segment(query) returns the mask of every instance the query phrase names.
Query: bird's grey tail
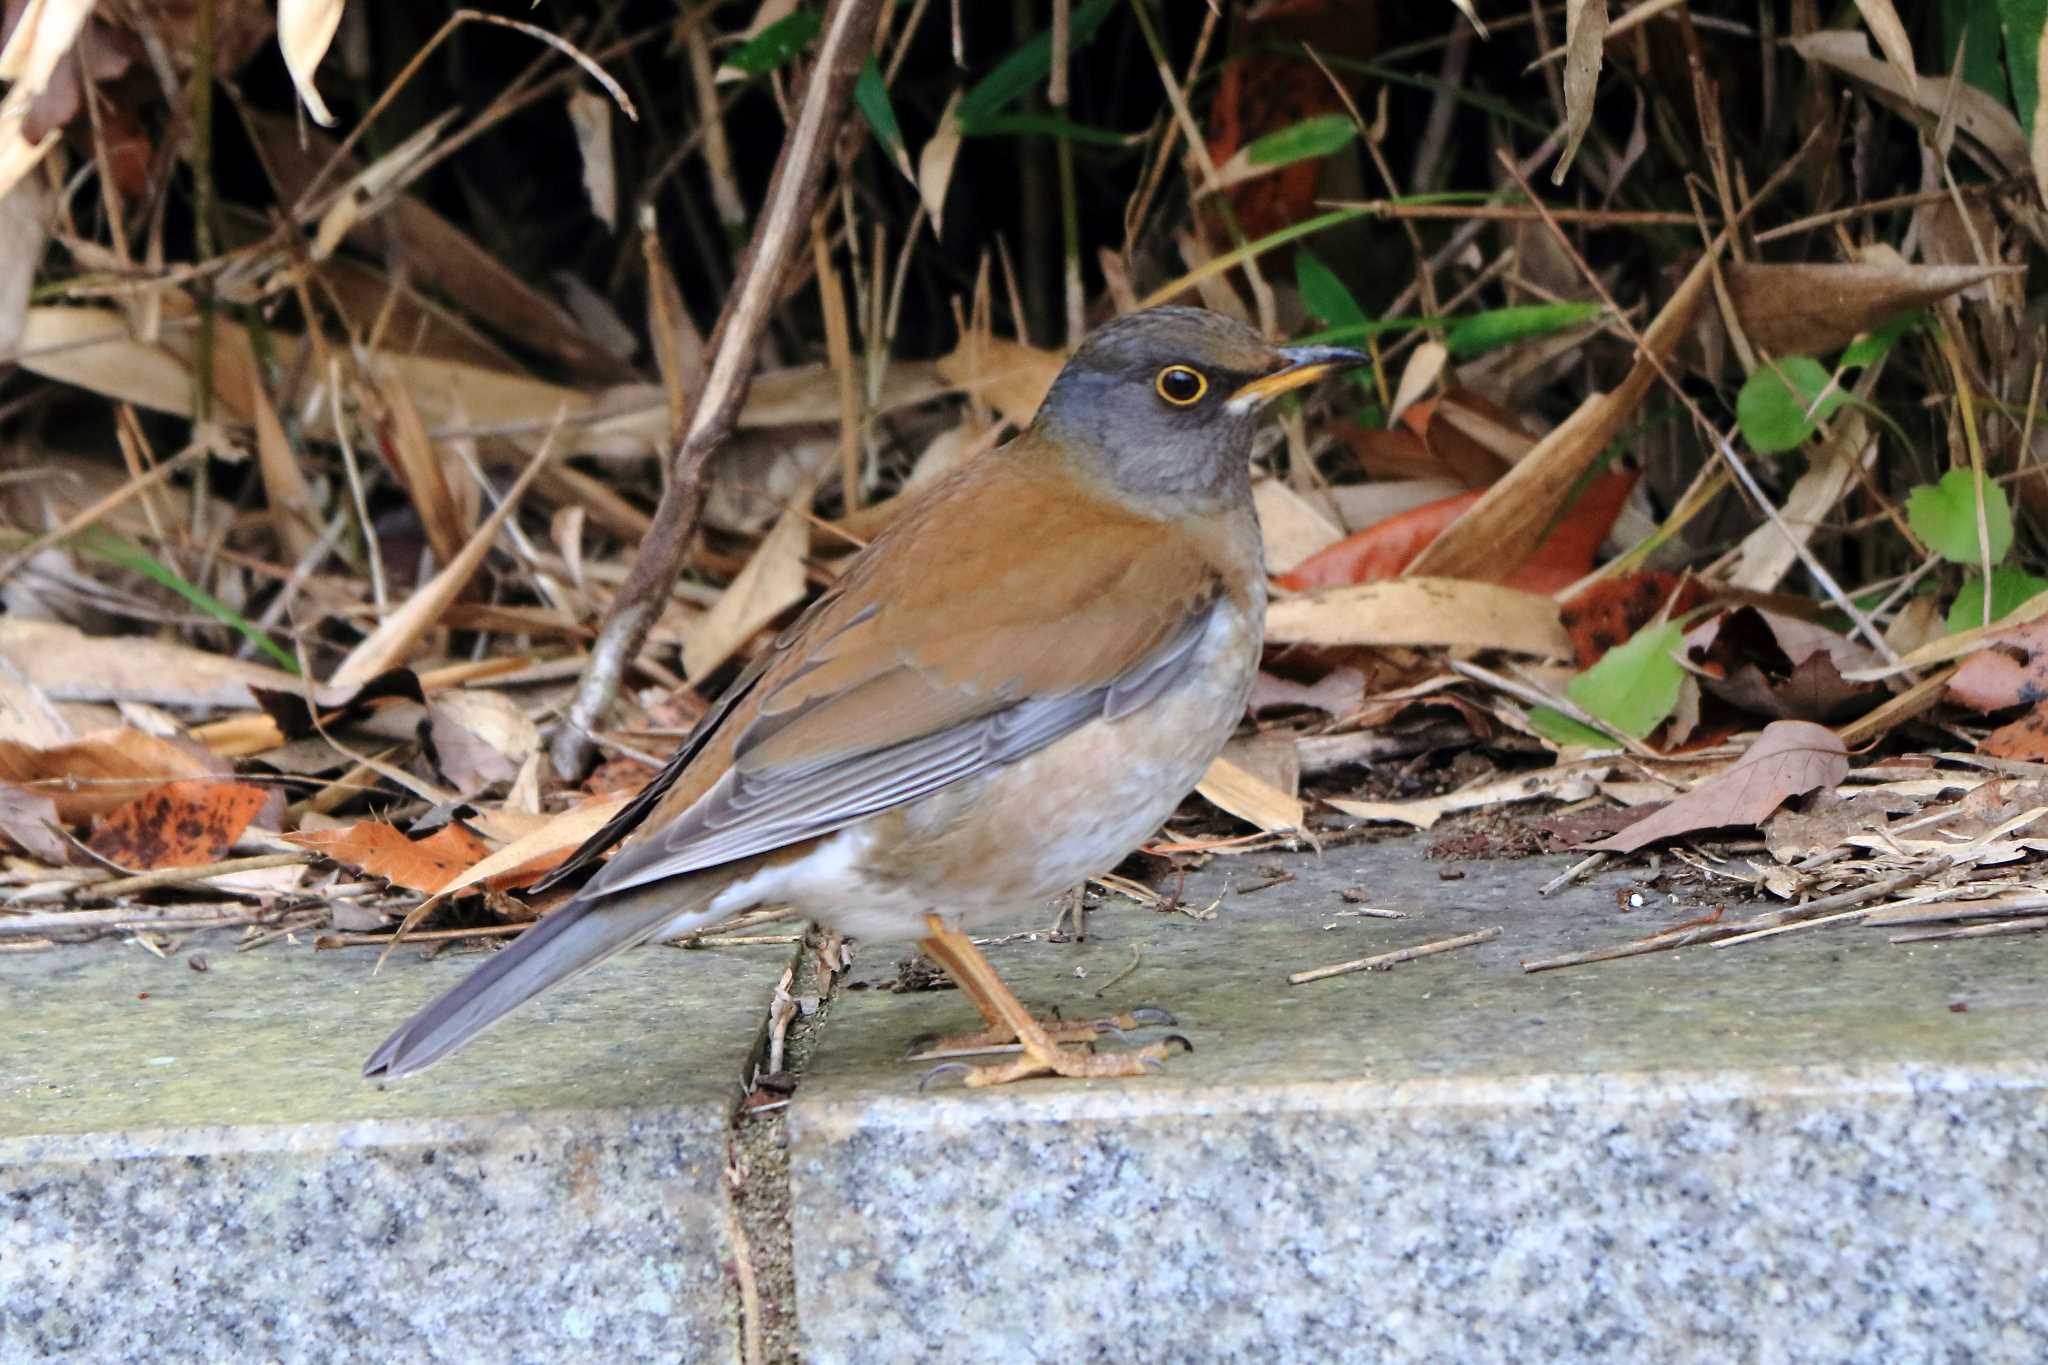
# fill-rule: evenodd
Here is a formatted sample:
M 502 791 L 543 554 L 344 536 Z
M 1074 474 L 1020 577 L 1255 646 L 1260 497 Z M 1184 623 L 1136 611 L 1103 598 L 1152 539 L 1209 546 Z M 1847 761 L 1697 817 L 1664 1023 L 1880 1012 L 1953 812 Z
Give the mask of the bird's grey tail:
M 369 1058 L 363 1070 L 366 1077 L 399 1077 L 422 1069 L 460 1047 L 538 993 L 646 939 L 691 911 L 703 911 L 730 879 L 716 874 L 661 881 L 623 892 L 575 900 L 542 917 L 540 921 L 401 1026 Z

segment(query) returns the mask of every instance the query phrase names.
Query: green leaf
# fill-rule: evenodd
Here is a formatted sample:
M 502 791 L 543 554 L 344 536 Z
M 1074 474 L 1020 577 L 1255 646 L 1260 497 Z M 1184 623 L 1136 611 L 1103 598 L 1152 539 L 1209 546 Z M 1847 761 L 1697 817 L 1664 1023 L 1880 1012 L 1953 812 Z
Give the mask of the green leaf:
M 1356 127 L 1348 117 L 1340 114 L 1328 114 L 1311 118 L 1259 137 L 1244 148 L 1247 160 L 1254 165 L 1272 167 L 1330 155 L 1348 145 L 1356 135 Z
M 1829 371 L 1817 361 L 1806 357 L 1785 357 L 1773 365 L 1762 366 L 1750 376 L 1737 397 L 1737 421 L 1744 438 L 1754 451 L 1767 454 L 1794 449 L 1812 435 L 1816 427 L 1806 414 L 1829 384 Z M 1815 408 L 1815 420 L 1825 420 L 1839 408 L 1847 396 L 1837 387 Z
M 804 49 L 820 31 L 822 20 L 817 11 L 799 9 L 771 24 L 724 58 L 724 65 L 754 76 L 766 74 L 788 62 Z
M 2044 24 L 2048 24 L 2048 0 L 1995 0 L 2005 43 L 2006 65 L 2011 78 L 2013 105 L 2023 129 L 2031 129 L 2039 98 L 2040 73 L 2037 69 L 2040 42 Z
M 1942 0 L 1942 32 L 1944 51 L 1949 55 L 1943 69 L 1953 70 L 1958 49 L 1962 48 L 1964 80 L 2003 103 L 2008 92 L 2000 57 L 2001 38 L 1997 8 L 1986 0 Z
M 141 546 L 101 526 L 90 526 L 74 536 L 70 543 L 80 549 L 150 578 L 175 593 L 201 612 L 236 630 L 286 670 L 297 676 L 300 671 L 296 659 L 245 618 L 159 561 Z
M 1672 655 L 1682 642 L 1682 630 L 1675 621 L 1644 627 L 1627 641 L 1609 650 L 1601 659 L 1566 685 L 1567 696 L 1584 710 L 1616 731 L 1639 739 L 1646 736 L 1675 710 L 1685 672 Z
M 1983 512 L 1989 547 L 1980 548 L 1977 517 L 1976 476 L 1968 469 L 1951 469 L 1936 485 L 1922 485 L 1911 490 L 1907 503 L 1908 525 L 1933 552 L 1954 563 L 1976 566 L 1986 558 L 1982 548 L 1988 548 L 1988 558 L 1993 564 L 2003 560 L 2012 544 L 2013 532 L 2009 503 L 2003 489 L 1995 483 L 1983 483 Z
M 1041 32 L 1015 50 L 963 96 L 955 115 L 964 134 L 973 135 L 981 121 L 994 115 L 1042 81 L 1050 72 L 1052 40 L 1050 30 Z M 1069 23 L 1069 53 L 1088 43 L 1119 0 L 1092 0 L 1072 11 Z
M 1928 318 L 1925 309 L 1916 309 L 1856 339 L 1842 354 L 1839 365 L 1842 369 L 1867 367 L 1885 356 L 1901 337 Z
M 1551 707 L 1537 706 L 1528 710 L 1527 717 L 1532 727 L 1541 735 L 1562 746 L 1576 746 L 1612 749 L 1616 745 L 1613 738 Z
M 2014 566 L 2002 566 L 1993 570 L 1991 578 L 1991 622 L 2001 620 L 2032 598 L 2048 591 L 2048 581 L 2031 575 Z M 1983 581 L 1974 574 L 1959 591 L 1946 616 L 1946 627 L 1951 634 L 1985 625 Z
M 1506 307 L 1460 318 L 1450 323 L 1445 332 L 1445 343 L 1453 357 L 1467 357 L 1514 342 L 1579 326 L 1599 316 L 1604 306 L 1593 301 Z
M 888 90 L 874 58 L 870 57 L 864 65 L 855 85 L 854 98 L 865 119 L 879 142 L 893 159 L 903 156 L 904 140 L 890 100 Z
M 1305 248 L 1297 249 L 1296 260 L 1297 287 L 1308 312 L 1328 328 L 1364 327 L 1368 322 L 1367 315 L 1350 291 L 1328 266 Z

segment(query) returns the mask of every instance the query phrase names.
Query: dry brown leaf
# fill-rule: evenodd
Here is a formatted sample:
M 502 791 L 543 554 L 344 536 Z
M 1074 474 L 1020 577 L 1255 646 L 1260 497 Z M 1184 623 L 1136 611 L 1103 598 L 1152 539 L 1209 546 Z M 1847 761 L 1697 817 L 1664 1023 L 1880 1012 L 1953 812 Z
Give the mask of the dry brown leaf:
M 2024 265 L 1914 265 L 1901 260 L 1846 263 L 1728 263 L 1723 272 L 1735 310 L 1750 341 L 1773 355 L 1826 356 L 1900 315 L 2000 276 L 2025 274 Z
M 1504 779 L 1482 782 L 1442 796 L 1408 801 L 1371 802 L 1329 798 L 1327 804 L 1344 813 L 1366 821 L 1404 823 L 1423 829 L 1432 828 L 1445 814 L 1536 799 L 1581 800 L 1595 793 L 1597 781 L 1608 771 L 1603 767 L 1590 768 L 1556 768 Z
M 380 257 L 392 252 L 413 263 L 443 292 L 470 313 L 491 322 L 499 331 L 568 365 L 576 374 L 593 379 L 622 379 L 631 375 L 630 367 L 590 339 L 568 311 L 418 199 L 404 195 L 372 224 L 359 227 L 353 240 Z M 301 121 L 245 111 L 246 127 L 261 150 L 264 167 L 277 178 L 281 203 L 300 197 L 338 149 L 333 139 L 305 132 Z M 335 173 L 350 177 L 361 167 L 353 158 L 343 157 Z M 417 329 L 394 322 L 393 333 L 407 337 L 409 351 Z M 391 292 L 391 282 L 379 279 L 375 290 L 380 299 Z M 339 261 L 322 268 L 329 277 L 340 277 Z
M 1280 480 L 1265 478 L 1253 483 L 1253 498 L 1264 548 L 1266 569 L 1269 574 L 1284 573 L 1314 553 L 1342 538 L 1344 533 L 1323 509 Z
M 545 449 L 530 461 L 496 508 L 451 561 L 392 613 L 341 662 L 330 679 L 330 687 L 357 687 L 398 666 L 422 634 L 434 626 L 443 611 L 466 586 L 479 567 L 497 535 L 553 452 Z
M 976 393 L 1012 425 L 1021 427 L 1028 425 L 1065 362 L 1064 354 L 999 338 L 965 339 L 957 349 L 935 362 L 937 374 L 955 388 Z
M 360 395 L 366 416 L 380 437 L 378 444 L 398 481 L 411 500 L 439 563 L 451 563 L 460 553 L 470 529 L 448 482 L 442 456 L 431 440 L 419 412 L 405 386 L 388 378 L 373 382 Z
M 1550 658 L 1572 658 L 1572 644 L 1561 623 L 1558 605 L 1549 598 L 1472 580 L 1417 577 L 1329 589 L 1274 601 L 1268 606 L 1266 636 L 1274 642 L 1344 645 L 1455 646 L 1498 649 Z
M 143 637 L 96 637 L 63 623 L 0 617 L 0 656 L 16 665 L 28 681 L 54 700 L 85 702 L 139 701 L 155 705 L 216 709 L 245 709 L 257 705 L 254 689 L 296 691 L 301 681 L 283 671 L 182 645 Z
M 0 189 L 0 356 L 10 356 L 16 351 L 25 323 L 26 312 L 34 277 L 42 258 L 49 208 L 47 196 L 38 182 L 24 180 L 10 189 Z
M 1214 760 L 1196 789 L 1204 798 L 1228 813 L 1269 833 L 1285 833 L 1302 829 L 1306 812 L 1300 800 L 1267 778 L 1240 766 L 1227 757 L 1220 756 Z
M 427 737 L 438 769 L 461 795 L 470 796 L 493 784 L 513 782 L 526 760 L 540 748 L 540 734 L 534 723 L 516 703 L 502 693 L 479 689 L 458 689 L 439 694 L 428 703 Z
M 2048 205 L 2048 105 L 2037 99 L 2030 141 L 2030 161 L 2038 192 Z M 2048 70 L 2048 24 L 2044 24 L 2039 39 L 2035 69 L 2037 73 Z
M 1815 452 L 1809 465 L 1786 496 L 1779 519 L 1763 521 L 1741 541 L 1735 565 L 1726 580 L 1730 587 L 1758 592 L 1774 592 L 1799 559 L 1799 550 L 1830 518 L 1859 465 L 1868 470 L 1878 456 L 1879 444 L 1870 434 L 1864 413 L 1853 410 L 1841 414 L 1828 440 Z
M 1340 485 L 1328 489 L 1328 496 L 1347 532 L 1356 532 L 1415 508 L 1466 492 L 1465 486 L 1453 480 L 1441 478 L 1418 478 Z
M 953 170 L 962 143 L 962 134 L 955 115 L 963 92 L 956 90 L 939 117 L 934 133 L 920 151 L 915 179 L 921 200 L 930 216 L 935 236 L 941 231 L 943 209 Z
M 87 842 L 92 851 L 115 865 L 133 871 L 202 866 L 221 861 L 268 800 L 265 789 L 239 782 L 176 781 L 157 786 L 112 811 L 99 822 Z
M 470 888 L 520 870 L 539 867 L 540 861 L 556 854 L 549 868 L 580 846 L 633 799 L 630 793 L 609 799 L 593 801 L 564 812 L 474 864 L 446 884 L 435 897 L 455 895 Z
M 568 96 L 566 108 L 580 152 L 583 184 L 593 212 L 608 228 L 615 227 L 617 214 L 617 190 L 611 119 L 612 105 L 608 99 L 588 89 L 578 89 Z
M 2021 175 L 2029 172 L 2030 147 L 2015 115 L 1999 100 L 1962 80 L 1959 74 L 1944 79 L 1920 74 L 1910 86 L 1889 63 L 1872 56 L 1864 34 L 1840 30 L 1821 30 L 1786 41 L 1798 54 L 1861 82 L 1892 103 L 1938 119 L 1952 110 L 1956 125 L 1984 152 L 1978 159 L 1997 175 Z
M 43 748 L 67 742 L 75 737 L 71 726 L 29 674 L 16 667 L 5 645 L 5 635 L 0 633 L 0 739 L 37 748 Z M 21 618 L 0 618 L 0 632 L 5 632 Z
M 1562 185 L 1592 118 L 1608 22 L 1606 0 L 1567 0 L 1564 87 L 1566 110 L 1566 142 L 1552 175 L 1553 185 Z
M 1903 88 L 1917 96 L 1918 77 L 1911 45 L 1904 26 L 1890 0 L 1854 0 L 1883 54 L 1899 78 Z
M 330 127 L 336 121 L 317 91 L 314 75 L 332 40 L 342 16 L 345 0 L 278 0 L 278 43 L 293 82 L 308 111 L 317 123 Z
M 0 740 L 0 779 L 52 799 L 60 819 L 71 824 L 112 810 L 164 782 L 187 778 L 209 778 L 228 774 L 228 764 L 184 741 L 151 736 L 133 728 L 98 731 L 64 744 L 41 748 Z
M 51 866 L 63 866 L 72 860 L 70 846 L 61 831 L 54 803 L 45 795 L 30 792 L 8 784 L 0 783 L 0 838 L 9 841 L 23 852 Z
M 1758 825 L 1789 798 L 1842 782 L 1849 769 L 1847 752 L 1839 736 L 1824 726 L 1802 721 L 1777 721 L 1766 727 L 1743 756 L 1724 771 L 1613 836 L 1585 847 L 1606 851 L 1630 853 L 1656 840 L 1706 829 Z
M 57 140 L 59 129 L 51 128 L 38 142 L 30 143 L 25 134 L 30 105 L 45 89 L 58 65 L 71 50 L 93 7 L 93 0 L 28 0 L 15 11 L 16 23 L 4 48 L 0 48 L 0 80 L 13 82 L 0 101 L 0 196 L 8 195 Z
M 30 142 L 24 135 L 25 118 L 0 119 L 0 194 L 7 194 L 24 182 L 29 173 L 58 140 L 61 130 L 52 127 L 38 142 Z M 0 350 L 0 354 L 13 354 L 12 345 Z
M 390 823 L 368 819 L 339 830 L 305 831 L 284 835 L 285 841 L 357 870 L 414 891 L 433 894 L 483 860 L 489 851 L 484 842 L 460 823 L 450 823 L 422 840 L 412 840 Z
M 1491 577 L 1502 564 L 1518 563 L 1529 557 L 1586 472 L 1634 416 L 1658 373 L 1658 359 L 1668 357 L 1687 328 L 1711 281 L 1711 266 L 1722 250 L 1719 238 L 1685 278 L 1643 335 L 1644 346 L 1624 380 L 1610 393 L 1592 395 L 1486 491 L 1478 501 L 1441 532 L 1405 570 L 1407 575 L 1464 578 Z
M 699 682 L 742 648 L 749 639 L 804 596 L 807 584 L 803 560 L 809 541 L 806 493 L 790 504 L 742 570 L 684 642 L 682 661 L 685 677 Z
M 1426 341 L 1416 347 L 1402 371 L 1386 421 L 1386 427 L 1393 428 L 1405 413 L 1432 390 L 1442 376 L 1449 357 L 1448 349 L 1440 342 Z

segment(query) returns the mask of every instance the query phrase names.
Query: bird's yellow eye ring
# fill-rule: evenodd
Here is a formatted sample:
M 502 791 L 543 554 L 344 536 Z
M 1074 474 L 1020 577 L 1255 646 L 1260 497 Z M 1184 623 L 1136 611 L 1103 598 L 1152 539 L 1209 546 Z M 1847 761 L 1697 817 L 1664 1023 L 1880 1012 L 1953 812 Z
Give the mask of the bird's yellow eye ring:
M 1202 373 L 1184 365 L 1172 365 L 1160 370 L 1155 381 L 1155 389 L 1162 398 L 1174 406 L 1187 407 L 1199 402 L 1208 391 L 1208 381 Z

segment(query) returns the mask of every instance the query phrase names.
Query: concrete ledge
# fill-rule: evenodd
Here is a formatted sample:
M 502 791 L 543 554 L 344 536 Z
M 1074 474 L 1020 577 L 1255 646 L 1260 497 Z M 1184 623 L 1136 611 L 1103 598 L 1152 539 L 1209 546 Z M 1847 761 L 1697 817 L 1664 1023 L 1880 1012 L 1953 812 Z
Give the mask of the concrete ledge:
M 285 948 L 237 955 L 225 934 L 202 939 L 208 972 L 108 943 L 0 961 L 0 1359 L 503 1360 L 733 1359 L 737 1336 L 727 1289 L 726 1121 L 784 955 L 773 950 L 646 951 L 551 996 L 441 1069 L 385 1087 L 360 1080 L 360 1060 L 386 1029 L 474 964 L 462 954 L 423 964 L 404 950 L 373 980 L 370 954 L 329 955 Z
M 1157 1077 L 1107 1089 L 1049 1082 L 995 1092 L 915 1093 L 917 1070 L 897 1061 L 920 1032 L 967 1027 L 973 1016 L 956 993 L 844 996 L 792 1110 L 792 1201 L 804 1358 L 815 1362 L 1033 1360 L 1169 1361 L 1666 1359 L 1893 1360 L 1949 1355 L 2012 1360 L 2048 1358 L 2048 1149 L 2040 1141 L 2048 1072 L 2037 1042 L 2048 1019 L 2048 954 L 2038 940 L 1896 948 L 1818 931 L 1744 949 L 1694 951 L 1526 978 L 1517 959 L 1649 933 L 1678 914 L 1617 914 L 1612 882 L 1543 902 L 1531 894 L 1557 867 L 1540 861 L 1470 868 L 1465 882 L 1442 884 L 1408 844 L 1400 861 L 1353 852 L 1289 863 L 1294 883 L 1222 902 L 1216 922 L 1125 912 L 1095 916 L 1088 944 L 1014 944 L 991 955 L 1024 994 L 1079 1014 L 1144 1002 L 1175 1009 L 1200 1050 Z M 1287 971 L 1494 924 L 1507 926 L 1498 943 L 1398 968 L 1288 988 Z M 1412 921 L 1336 920 L 1337 890 L 1364 875 L 1376 903 L 1414 907 Z M 1185 898 L 1200 907 L 1224 890 L 1222 870 L 1191 879 Z M 1087 992 L 1131 963 L 1140 968 L 1101 1002 Z

